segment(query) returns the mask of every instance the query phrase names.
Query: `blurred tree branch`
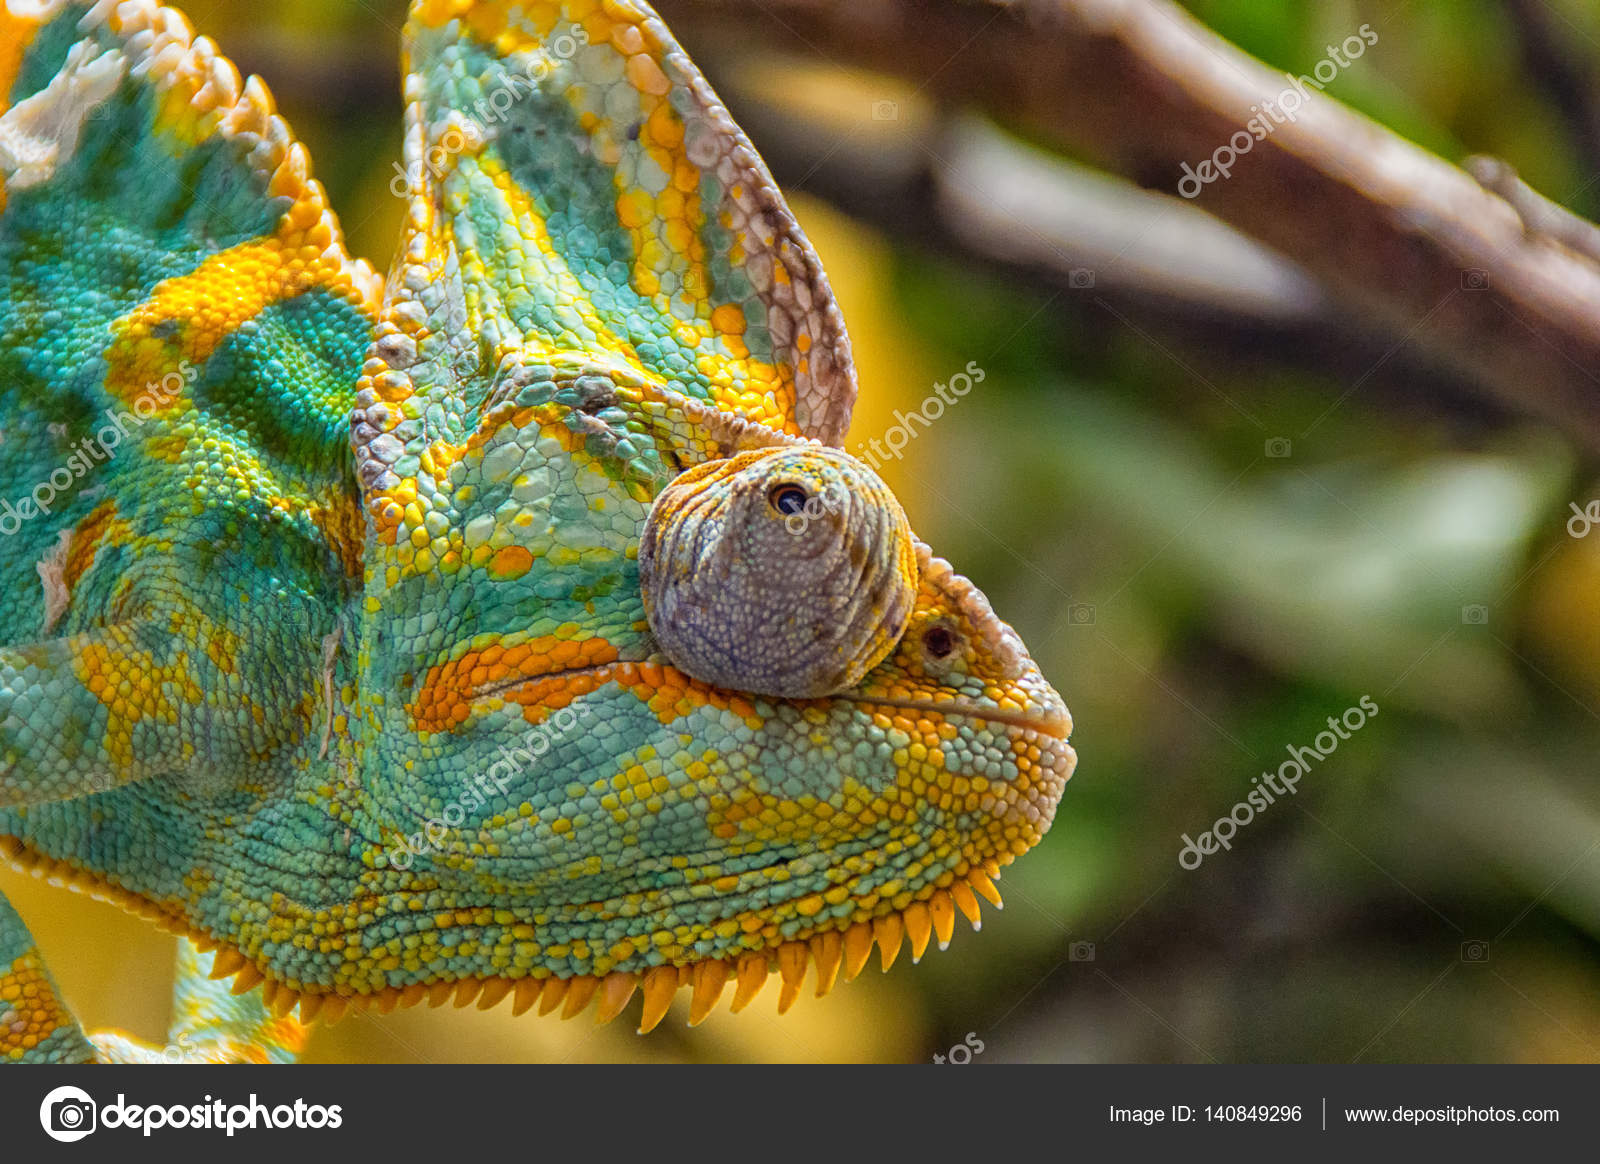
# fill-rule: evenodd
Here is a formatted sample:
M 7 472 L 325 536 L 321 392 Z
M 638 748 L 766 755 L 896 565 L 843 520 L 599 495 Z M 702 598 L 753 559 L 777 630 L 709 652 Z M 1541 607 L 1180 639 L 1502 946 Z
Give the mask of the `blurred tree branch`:
M 1344 302 L 1502 401 L 1559 423 L 1593 449 L 1600 449 L 1600 265 L 1529 227 L 1510 204 L 1464 172 L 1309 87 L 1304 106 L 1238 159 L 1229 176 L 1206 184 L 1194 201 L 1217 216 L 1300 263 Z M 875 0 L 659 0 L 658 8 L 693 51 L 753 41 L 836 63 L 863 66 L 906 79 L 946 103 L 968 103 L 1051 143 L 1157 189 L 1176 191 L 1185 165 L 1199 166 L 1290 86 L 1291 79 L 1246 55 L 1165 0 Z

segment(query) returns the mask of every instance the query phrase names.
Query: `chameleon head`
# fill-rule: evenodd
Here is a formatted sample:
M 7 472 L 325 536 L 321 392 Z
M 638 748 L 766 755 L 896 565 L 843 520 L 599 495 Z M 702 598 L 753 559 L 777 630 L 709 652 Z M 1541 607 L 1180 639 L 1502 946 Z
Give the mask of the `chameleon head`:
M 886 968 L 906 941 L 918 957 L 933 939 L 948 942 L 958 912 L 977 922 L 978 895 L 999 902 L 991 878 L 1044 836 L 1075 763 L 1067 708 L 981 593 L 913 537 L 897 500 L 869 468 L 840 451 L 801 441 L 713 457 L 676 475 L 646 506 L 629 499 L 630 484 L 585 467 L 574 479 L 592 483 L 584 511 L 614 514 L 609 541 L 550 521 L 566 504 L 528 489 L 564 414 L 532 412 L 524 429 L 510 420 L 452 464 L 457 529 L 486 531 L 451 586 L 471 589 L 432 618 L 433 638 L 394 638 L 408 653 L 370 654 L 369 682 L 393 682 L 393 726 L 374 739 L 365 780 L 386 844 L 370 855 L 373 886 L 403 902 L 442 902 L 426 930 L 404 938 L 376 988 L 514 981 L 584 999 L 606 981 L 623 993 L 644 982 L 652 1026 L 680 984 L 696 984 L 691 1018 L 704 1017 L 731 976 L 741 1006 L 774 966 L 784 975 L 783 1008 L 813 962 L 819 990 L 859 971 L 876 945 Z M 532 566 L 514 577 L 495 573 L 497 561 L 520 553 Z M 396 672 L 421 647 L 436 661 Z
M 788 1003 L 813 961 L 820 989 L 859 969 L 876 944 L 886 965 L 908 937 L 915 955 L 991 893 L 994 871 L 1043 837 L 1074 762 L 1067 709 L 981 594 L 914 538 L 899 504 L 872 470 L 839 450 L 857 388 L 844 324 L 818 261 L 758 157 L 662 24 L 642 5 L 480 3 L 416 6 L 408 30 L 408 222 L 352 417 L 352 440 L 369 520 L 357 705 L 349 718 L 360 767 L 350 839 L 337 830 L 335 848 L 360 850 L 360 916 L 381 919 L 335 959 L 284 954 L 299 981 L 335 982 L 355 994 L 515 988 L 519 1005 L 600 997 L 609 1016 L 643 983 L 646 1027 L 659 1020 L 678 985 L 693 982 L 697 1020 L 737 974 L 736 1008 L 775 965 Z M 472 136 L 460 133 L 461 113 L 510 92 L 522 95 Z
M 686 673 L 717 687 L 791 698 L 821 697 L 853 687 L 892 650 L 907 626 L 915 596 L 917 568 L 910 527 L 898 501 L 873 471 L 844 452 L 820 446 L 754 450 L 704 464 L 679 475 L 658 497 L 643 530 L 639 554 L 640 589 L 652 633 L 665 653 Z

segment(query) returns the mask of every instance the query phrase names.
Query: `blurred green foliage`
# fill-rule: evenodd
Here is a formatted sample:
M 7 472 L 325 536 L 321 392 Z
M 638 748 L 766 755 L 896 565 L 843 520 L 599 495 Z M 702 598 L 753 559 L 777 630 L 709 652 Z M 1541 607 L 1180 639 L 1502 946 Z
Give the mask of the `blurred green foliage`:
M 1568 504 L 1597 496 L 1592 463 L 1559 431 L 1477 410 L 1446 382 L 1409 389 L 1394 368 L 1350 368 L 1269 336 L 1110 312 L 1099 297 L 1018 286 L 939 255 L 902 249 L 803 196 L 794 199 L 842 298 L 862 365 L 863 396 L 850 444 L 875 436 L 942 378 L 975 360 L 987 378 L 886 469 L 921 535 L 984 588 L 1070 702 L 1081 761 L 1048 840 L 1002 881 L 1008 907 L 945 952 L 840 990 L 779 1022 L 767 997 L 743 1015 L 640 1039 L 627 1030 L 455 1011 L 354 1019 L 315 1036 L 313 1059 L 926 1059 L 975 1031 L 989 1060 L 1596 1060 L 1600 1047 L 1600 542 L 1567 535 Z M 1380 42 L 1329 91 L 1441 155 L 1500 154 L 1544 192 L 1584 214 L 1600 209 L 1600 175 L 1585 172 L 1581 142 L 1531 73 L 1502 0 L 1194 0 L 1195 15 L 1274 67 L 1302 71 L 1366 21 Z M 341 211 L 354 249 L 385 266 L 401 210 L 387 188 L 399 147 L 399 99 L 361 79 L 392 77 L 403 3 L 294 0 L 271 8 L 196 3 L 190 14 L 247 68 L 296 61 L 293 77 L 267 76 Z M 161 1030 L 169 943 L 102 907 L 23 887 L 17 891 L 71 993 L 92 1021 L 133 1016 L 148 1036 Z M 1180 836 L 1205 831 L 1278 764 L 1367 694 L 1382 710 L 1194 872 L 1179 867 Z M 1568 51 L 1600 88 L 1600 10 L 1585 0 L 1545 0 Z

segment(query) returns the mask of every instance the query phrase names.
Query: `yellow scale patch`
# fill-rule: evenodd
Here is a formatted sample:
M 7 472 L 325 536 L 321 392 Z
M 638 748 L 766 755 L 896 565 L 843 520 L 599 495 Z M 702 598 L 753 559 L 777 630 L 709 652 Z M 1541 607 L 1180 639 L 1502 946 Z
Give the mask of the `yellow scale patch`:
M 108 364 L 105 387 L 110 395 L 132 407 L 145 397 L 158 413 L 181 413 L 188 408 L 187 394 L 162 383 L 185 361 L 198 368 L 232 332 L 267 307 L 321 286 L 361 303 L 364 299 L 337 252 L 328 250 L 334 238 L 318 204 L 302 201 L 286 214 L 276 237 L 243 243 L 205 258 L 190 274 L 168 279 L 155 286 L 151 298 L 113 324 L 114 337 L 105 354 Z M 170 321 L 178 321 L 178 330 L 168 337 L 155 332 Z M 313 218 L 309 224 L 298 225 L 308 214 Z
M 119 765 L 131 765 L 134 726 L 146 720 L 168 724 L 176 723 L 180 707 L 201 704 L 204 695 L 185 655 L 170 663 L 159 662 L 151 652 L 126 649 L 104 642 L 91 642 L 74 659 L 74 671 L 79 680 L 109 711 L 104 745 L 110 758 Z

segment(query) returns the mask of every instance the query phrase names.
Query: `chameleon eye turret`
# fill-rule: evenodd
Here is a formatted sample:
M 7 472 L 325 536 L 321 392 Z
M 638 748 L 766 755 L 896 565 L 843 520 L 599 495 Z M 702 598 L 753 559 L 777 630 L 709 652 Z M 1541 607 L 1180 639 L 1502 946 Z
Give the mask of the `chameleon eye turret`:
M 893 649 L 908 624 L 916 594 L 917 568 L 910 526 L 897 500 L 875 472 L 843 452 L 819 447 L 759 450 L 704 464 L 681 475 L 659 495 L 644 526 L 639 553 L 640 586 L 650 627 L 661 649 L 681 670 L 713 686 L 790 698 L 819 698 L 852 688 Z

